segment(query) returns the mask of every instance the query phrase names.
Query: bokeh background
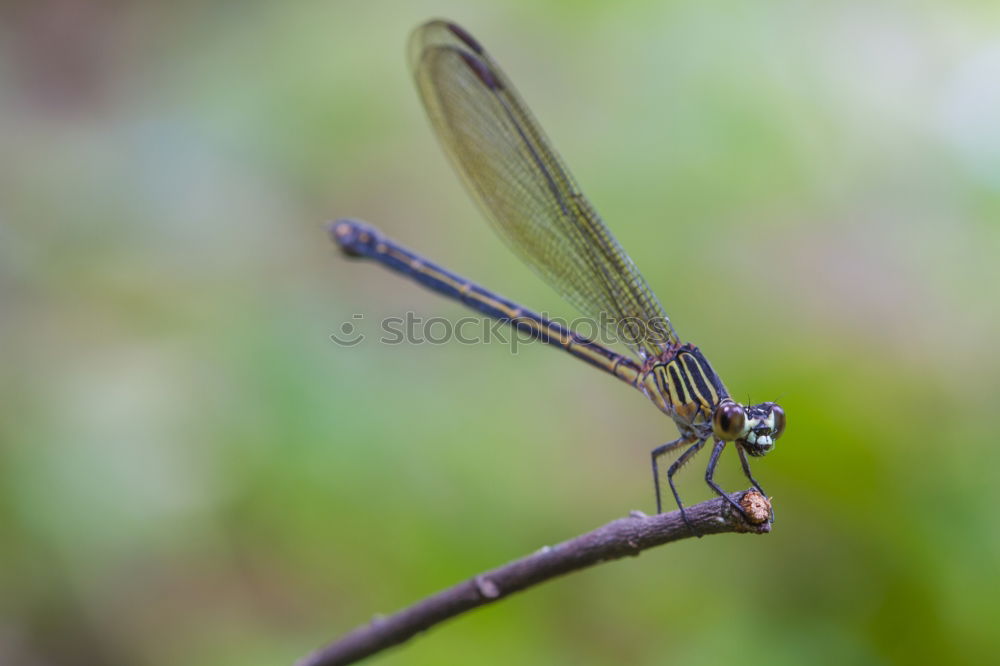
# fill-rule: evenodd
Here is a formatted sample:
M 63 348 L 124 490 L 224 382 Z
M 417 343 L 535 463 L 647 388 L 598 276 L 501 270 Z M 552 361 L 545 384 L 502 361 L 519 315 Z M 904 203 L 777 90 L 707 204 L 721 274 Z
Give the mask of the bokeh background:
M 994 2 L 456 2 L 102 2 L 39 0 L 0 7 L 0 663 L 30 665 L 284 665 L 349 628 L 493 566 L 652 504 L 647 452 L 675 436 L 673 425 L 635 391 L 537 343 L 512 354 L 505 344 L 379 345 L 377 321 L 386 316 L 465 317 L 467 311 L 369 264 L 345 261 L 333 251 L 322 223 L 337 216 L 362 217 L 446 266 L 529 306 L 566 317 L 575 314 L 495 238 L 450 171 L 423 116 L 402 55 L 409 29 L 431 16 L 448 16 L 470 29 L 504 65 L 590 197 L 653 285 L 683 337 L 701 346 L 737 397 L 781 401 L 790 417 L 787 434 L 755 470 L 779 512 L 773 534 L 694 539 L 561 579 L 449 623 L 379 658 L 383 664 L 982 664 L 1000 654 L 1000 539 L 996 394 L 1000 388 L 1000 5 Z M 706 499 L 702 455 L 681 477 L 688 502 Z M 348 322 L 369 338 L 353 348 L 338 347 L 329 338 Z M 730 450 L 719 478 L 730 489 L 746 487 Z

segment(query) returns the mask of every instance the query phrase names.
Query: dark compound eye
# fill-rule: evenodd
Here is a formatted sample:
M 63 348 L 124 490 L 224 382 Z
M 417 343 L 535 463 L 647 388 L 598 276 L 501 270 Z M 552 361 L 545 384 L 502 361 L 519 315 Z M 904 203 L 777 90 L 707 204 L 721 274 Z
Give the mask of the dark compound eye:
M 774 417 L 774 425 L 772 438 L 776 439 L 782 434 L 785 428 L 786 422 L 785 414 L 782 408 L 776 404 L 771 405 L 771 412 Z
M 715 412 L 713 420 L 713 429 L 717 438 L 728 441 L 734 440 L 742 435 L 745 427 L 746 419 L 744 408 L 733 401 L 727 401 L 719 405 Z

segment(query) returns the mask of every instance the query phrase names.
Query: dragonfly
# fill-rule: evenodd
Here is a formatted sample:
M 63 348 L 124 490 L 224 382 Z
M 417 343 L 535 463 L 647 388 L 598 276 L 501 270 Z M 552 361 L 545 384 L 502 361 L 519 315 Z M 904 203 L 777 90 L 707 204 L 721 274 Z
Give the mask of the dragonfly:
M 582 192 L 505 73 L 472 34 L 451 21 L 433 20 L 416 28 L 408 44 L 408 59 L 420 96 L 438 139 L 468 191 L 499 235 L 525 263 L 596 324 L 604 339 L 621 340 L 632 354 L 622 354 L 551 319 L 519 305 L 445 269 L 398 244 L 369 224 L 345 218 L 329 225 L 332 237 L 346 256 L 371 259 L 435 291 L 505 323 L 539 341 L 558 347 L 642 392 L 657 408 L 675 421 L 679 437 L 650 451 L 657 512 L 662 513 L 660 458 L 683 447 L 683 451 L 667 469 L 665 477 L 686 525 L 695 533 L 674 482 L 675 473 L 711 440 L 712 446 L 705 477 L 708 486 L 746 517 L 746 512 L 714 480 L 715 469 L 727 442 L 735 444 L 743 472 L 755 489 L 767 496 L 752 474 L 748 458 L 768 454 L 786 428 L 785 411 L 774 402 L 747 405 L 735 401 L 698 347 L 681 341 L 662 306 L 639 271 Z

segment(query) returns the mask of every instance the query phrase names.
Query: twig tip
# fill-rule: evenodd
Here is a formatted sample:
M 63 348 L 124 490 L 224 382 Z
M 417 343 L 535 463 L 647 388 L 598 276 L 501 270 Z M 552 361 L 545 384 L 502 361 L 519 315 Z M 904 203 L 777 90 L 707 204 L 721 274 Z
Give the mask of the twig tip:
M 744 510 L 749 522 L 755 525 L 760 525 L 767 522 L 770 518 L 771 512 L 771 504 L 768 498 L 755 490 L 748 490 L 740 500 L 740 505 Z

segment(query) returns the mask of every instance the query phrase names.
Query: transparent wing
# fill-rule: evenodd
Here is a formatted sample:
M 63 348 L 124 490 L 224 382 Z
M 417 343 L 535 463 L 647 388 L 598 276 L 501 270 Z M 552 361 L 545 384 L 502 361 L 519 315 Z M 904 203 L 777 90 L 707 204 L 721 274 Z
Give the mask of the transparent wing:
M 528 264 L 583 313 L 597 321 L 607 335 L 616 336 L 643 358 L 659 354 L 667 343 L 680 343 L 661 305 L 637 269 L 582 193 L 506 76 L 475 39 L 456 24 L 434 20 L 416 29 L 409 43 L 409 60 L 421 98 L 439 139 L 470 192 L 504 240 Z

